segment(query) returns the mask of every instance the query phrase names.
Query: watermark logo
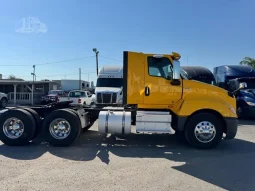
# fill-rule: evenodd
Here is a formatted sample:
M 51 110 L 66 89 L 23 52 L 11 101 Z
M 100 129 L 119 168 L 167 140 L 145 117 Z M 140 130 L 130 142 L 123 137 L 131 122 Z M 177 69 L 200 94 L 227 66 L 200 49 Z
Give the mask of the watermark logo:
M 47 33 L 48 29 L 46 25 L 47 24 L 42 23 L 38 18 L 32 17 L 26 17 L 28 18 L 23 18 L 16 24 L 15 31 L 18 33 Z

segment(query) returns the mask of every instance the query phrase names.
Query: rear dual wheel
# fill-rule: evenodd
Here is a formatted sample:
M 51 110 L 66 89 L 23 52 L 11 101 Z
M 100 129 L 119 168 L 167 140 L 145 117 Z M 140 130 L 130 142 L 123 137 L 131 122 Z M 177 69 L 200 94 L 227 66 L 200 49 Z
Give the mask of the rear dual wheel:
M 18 146 L 27 144 L 33 139 L 36 132 L 36 123 L 34 118 L 31 113 L 25 110 L 21 109 L 12 109 L 14 110 L 9 110 L 1 114 L 0 121 L 0 140 L 7 145 L 12 146 Z
M 44 119 L 43 124 L 44 135 L 47 142 L 52 145 L 55 146 L 68 146 L 72 144 L 80 134 L 81 132 L 81 123 L 79 118 L 77 114 L 69 109 L 60 109 L 52 112 Z
M 41 119 L 37 112 L 34 110 L 30 108 L 23 108 L 23 110 L 27 111 L 31 114 L 35 121 L 36 126 L 34 136 L 31 138 L 34 139 L 40 134 L 42 128 L 41 127 Z

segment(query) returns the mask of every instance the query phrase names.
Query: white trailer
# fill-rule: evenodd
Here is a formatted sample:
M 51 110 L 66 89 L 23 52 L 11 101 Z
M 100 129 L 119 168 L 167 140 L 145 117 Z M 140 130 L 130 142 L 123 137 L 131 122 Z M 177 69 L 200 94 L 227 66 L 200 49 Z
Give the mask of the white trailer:
M 79 85 L 80 81 L 75 79 L 62 79 L 61 82 L 61 89 L 65 91 L 67 91 L 76 90 L 80 88 Z M 89 82 L 81 80 L 81 84 L 82 88 L 86 88 L 90 86 Z

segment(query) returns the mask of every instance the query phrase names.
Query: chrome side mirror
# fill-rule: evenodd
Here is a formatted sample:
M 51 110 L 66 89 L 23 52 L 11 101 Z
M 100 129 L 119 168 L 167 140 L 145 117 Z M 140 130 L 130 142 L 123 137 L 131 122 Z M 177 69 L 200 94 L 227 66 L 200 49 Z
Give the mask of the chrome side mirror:
M 245 82 L 243 82 L 239 84 L 239 89 L 243 89 L 247 87 L 247 83 Z
M 180 78 L 180 67 L 181 69 L 180 65 L 180 61 L 174 60 L 173 63 L 173 80 L 179 80 Z

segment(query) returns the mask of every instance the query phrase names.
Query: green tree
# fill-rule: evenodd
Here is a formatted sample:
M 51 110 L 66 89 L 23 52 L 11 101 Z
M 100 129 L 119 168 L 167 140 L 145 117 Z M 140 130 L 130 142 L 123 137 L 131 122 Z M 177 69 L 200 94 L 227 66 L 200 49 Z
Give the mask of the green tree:
M 242 65 L 247 65 L 252 66 L 255 70 L 255 59 L 250 57 L 247 57 L 243 58 L 243 60 L 239 63 Z
M 19 78 L 18 78 L 14 75 L 9 75 L 8 79 L 15 80 L 22 80 L 23 82 L 23 79 Z

